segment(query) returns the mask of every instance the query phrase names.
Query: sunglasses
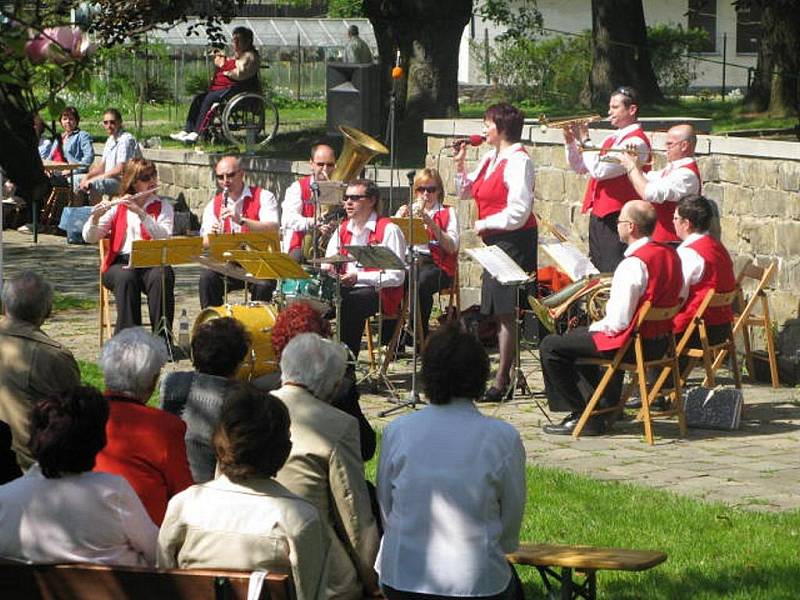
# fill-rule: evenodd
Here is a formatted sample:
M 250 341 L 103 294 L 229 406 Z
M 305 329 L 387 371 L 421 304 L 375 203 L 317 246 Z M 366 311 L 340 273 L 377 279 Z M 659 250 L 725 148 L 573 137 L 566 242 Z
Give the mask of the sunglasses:
M 371 196 L 363 194 L 346 194 L 344 197 L 345 201 L 352 200 L 350 201 L 355 201 L 363 199 L 370 198 Z
M 612 95 L 622 95 L 632 100 L 636 100 L 636 93 L 632 88 L 623 86 L 616 89 Z
M 334 162 L 315 162 L 314 164 L 318 167 L 322 168 L 325 167 L 335 167 L 336 163 Z
M 217 180 L 234 179 L 240 172 L 239 170 L 228 173 L 216 173 L 215 175 Z
M 439 188 L 436 186 L 417 186 L 416 188 L 416 192 L 421 193 L 425 192 L 430 193 L 435 193 L 439 191 Z
M 142 174 L 136 179 L 139 181 L 144 182 L 148 182 L 156 178 L 157 178 L 157 173 L 153 172 L 152 173 L 148 173 Z

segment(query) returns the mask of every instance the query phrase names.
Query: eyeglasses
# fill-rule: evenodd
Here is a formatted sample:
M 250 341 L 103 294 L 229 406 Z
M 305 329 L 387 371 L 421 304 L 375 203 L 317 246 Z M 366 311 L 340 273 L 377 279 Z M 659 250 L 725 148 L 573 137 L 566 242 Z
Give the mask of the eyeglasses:
M 102 123 L 104 125 L 108 125 L 117 123 L 117 121 L 115 120 L 103 120 Z
M 239 170 L 227 173 L 216 173 L 215 175 L 217 180 L 233 179 L 234 178 L 240 173 L 240 170 Z
M 335 167 L 336 163 L 334 162 L 314 162 L 315 166 L 322 168 L 327 167 Z
M 629 220 L 619 220 L 617 224 L 618 225 L 627 223 L 628 224 L 634 225 L 634 222 Z
M 416 188 L 416 192 L 419 193 L 427 192 L 428 193 L 435 193 L 439 191 L 439 188 L 436 186 L 417 186 Z
M 350 201 L 355 201 L 363 199 L 370 198 L 371 196 L 363 194 L 345 194 L 344 199 L 346 200 L 344 201 L 352 200 Z
M 156 172 L 150 172 L 152 173 L 147 173 L 139 175 L 140 176 L 136 179 L 139 181 L 144 182 L 148 182 L 154 179 L 158 176 Z

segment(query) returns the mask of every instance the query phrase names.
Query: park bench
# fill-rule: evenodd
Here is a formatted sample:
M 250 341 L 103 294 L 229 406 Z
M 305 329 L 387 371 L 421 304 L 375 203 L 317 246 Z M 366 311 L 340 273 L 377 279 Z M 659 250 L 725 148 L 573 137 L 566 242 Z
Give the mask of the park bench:
M 247 600 L 250 572 L 226 570 L 195 570 L 163 569 L 83 564 L 31 565 L 22 563 L 0 560 L 0 598 L 34 600 L 183 600 Z M 294 600 L 295 594 L 291 576 L 281 573 L 267 573 L 260 594 L 253 600 Z
M 538 569 L 548 593 L 548 598 L 559 598 L 566 600 L 581 598 L 592 600 L 596 598 L 596 572 L 602 570 L 645 571 L 667 560 L 667 555 L 661 552 L 611 548 L 547 544 L 537 544 L 522 542 L 517 550 L 508 555 L 509 561 L 514 564 L 533 566 Z M 576 574 L 583 576 L 583 581 L 573 579 Z M 560 584 L 560 591 L 553 584 L 553 578 Z M 561 568 L 560 574 L 553 568 Z

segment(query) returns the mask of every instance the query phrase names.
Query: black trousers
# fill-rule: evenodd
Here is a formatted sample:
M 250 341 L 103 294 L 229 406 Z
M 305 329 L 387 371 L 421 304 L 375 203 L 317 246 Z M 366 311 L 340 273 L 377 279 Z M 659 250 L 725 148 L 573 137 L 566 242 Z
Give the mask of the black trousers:
M 224 303 L 225 287 L 225 276 L 207 269 L 201 273 L 199 281 L 199 295 L 201 308 L 205 308 L 211 306 L 220 306 Z M 260 284 L 254 284 L 250 286 L 250 299 L 256 301 L 262 301 L 267 302 L 271 300 L 273 293 L 276 288 L 276 282 L 272 279 Z M 227 287 L 228 291 L 233 291 L 243 289 L 245 284 L 243 281 L 227 278 Z
M 550 409 L 556 411 L 568 411 L 579 414 L 583 411 L 605 372 L 604 368 L 591 365 L 575 365 L 576 360 L 580 358 L 611 358 L 617 351 L 600 352 L 596 347 L 587 327 L 578 327 L 562 335 L 550 334 L 543 339 L 539 347 L 541 365 L 545 387 L 545 391 Z M 610 407 L 618 404 L 620 400 L 624 373 L 618 372 L 613 377 L 599 403 L 599 407 Z M 668 341 L 666 337 L 645 341 L 644 348 L 646 359 L 662 355 L 666 348 Z M 633 361 L 634 350 L 632 345 L 626 354 L 625 361 Z
M 198 129 L 201 124 L 204 117 L 214 102 L 219 102 L 231 93 L 231 88 L 226 89 L 210 91 L 196 95 L 193 99 L 188 112 L 184 131 L 191 132 L 199 132 Z
M 617 266 L 623 260 L 626 245 L 620 241 L 617 229 L 618 218 L 620 213 L 616 212 L 600 218 L 593 214 L 590 215 L 589 234 L 589 258 L 601 273 L 613 273 Z
M 117 259 L 102 276 L 102 284 L 114 293 L 117 311 L 117 321 L 115 327 L 115 333 L 129 327 L 142 326 L 141 301 L 141 293 L 146 294 L 152 331 L 156 332 L 163 316 L 166 318 L 167 329 L 171 333 L 174 316 L 174 292 L 175 276 L 172 267 L 165 267 L 163 275 L 163 284 L 165 288 L 165 305 L 162 309 L 162 267 L 130 269 L 125 267 L 129 257 L 117 257 Z
M 361 340 L 367 318 L 378 312 L 379 305 L 378 292 L 375 288 L 369 286 L 365 287 L 341 287 L 342 297 L 341 321 L 338 325 L 341 339 L 357 359 L 360 350 Z M 384 329 L 388 325 L 384 321 Z
M 434 263 L 432 257 L 425 255 L 421 255 L 418 259 L 418 271 L 419 275 L 418 284 L 418 292 L 421 322 L 421 326 L 425 337 L 427 337 L 429 330 L 429 322 L 433 304 L 433 296 L 442 289 L 449 287 L 452 283 L 453 279 Z M 409 321 L 407 327 L 411 328 L 414 312 L 413 298 L 409 314 Z

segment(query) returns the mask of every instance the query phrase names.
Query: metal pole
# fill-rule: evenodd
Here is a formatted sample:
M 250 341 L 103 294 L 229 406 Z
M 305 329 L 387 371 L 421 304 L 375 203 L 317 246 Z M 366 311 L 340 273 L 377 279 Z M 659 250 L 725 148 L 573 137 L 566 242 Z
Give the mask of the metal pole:
M 489 40 L 488 29 L 484 28 L 484 70 L 486 79 L 485 83 L 490 85 L 490 53 Z
M 726 94 L 726 77 L 727 55 L 727 33 L 723 33 L 723 41 L 722 64 L 722 89 L 721 87 L 722 100 L 724 101 Z
M 297 74 L 296 99 L 299 100 L 300 98 L 301 87 L 300 76 L 300 64 L 301 46 L 300 35 L 298 32 L 297 37 Z

